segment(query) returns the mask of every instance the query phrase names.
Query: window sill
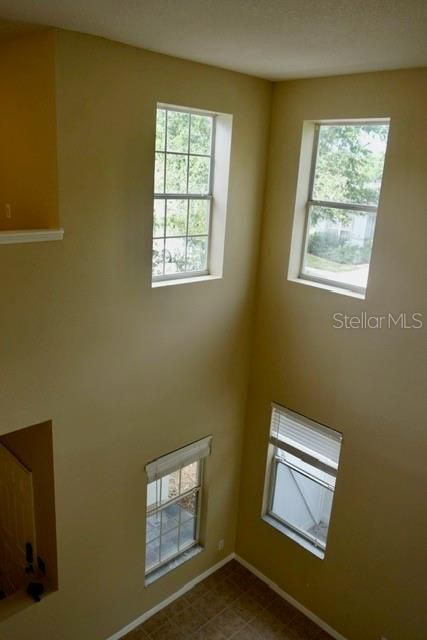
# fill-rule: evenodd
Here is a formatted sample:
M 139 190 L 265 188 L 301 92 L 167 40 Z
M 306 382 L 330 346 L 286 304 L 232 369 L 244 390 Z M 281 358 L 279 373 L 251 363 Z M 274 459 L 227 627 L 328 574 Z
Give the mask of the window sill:
M 167 280 L 152 281 L 152 288 L 160 288 L 170 286 L 180 285 L 185 284 L 193 284 L 203 282 L 205 282 L 222 279 L 222 276 L 210 275 L 204 275 L 202 276 L 197 276 L 185 278 L 179 278 Z
M 154 570 L 148 574 L 145 578 L 145 587 L 149 586 L 154 582 L 176 568 L 197 555 L 205 549 L 199 544 L 198 544 L 185 551 L 180 555 L 164 565 Z
M 32 230 L 8 230 L 0 231 L 0 244 L 15 244 L 39 242 L 63 240 L 64 229 L 34 229 Z
M 302 284 L 304 285 L 329 291 L 330 293 L 334 293 L 362 300 L 366 300 L 366 294 L 361 293 L 348 289 L 335 286 L 317 281 L 302 278 L 288 277 L 288 281 L 298 284 Z
M 325 551 L 317 547 L 304 538 L 269 515 L 265 514 L 262 518 L 264 522 L 271 526 L 307 550 L 320 559 L 324 559 L 325 555 Z

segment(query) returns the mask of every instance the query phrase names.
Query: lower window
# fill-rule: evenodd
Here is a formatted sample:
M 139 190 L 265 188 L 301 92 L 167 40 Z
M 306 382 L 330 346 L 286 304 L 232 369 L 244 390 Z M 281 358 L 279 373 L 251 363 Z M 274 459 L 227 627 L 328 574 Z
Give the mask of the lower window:
M 330 522 L 341 444 L 341 434 L 275 404 L 272 413 L 268 472 L 267 476 L 268 488 L 268 497 L 264 517 L 271 524 L 322 558 L 325 552 Z
M 146 468 L 148 479 L 147 492 L 145 569 L 146 577 L 162 575 L 193 555 L 190 551 L 195 547 L 200 547 L 200 515 L 203 469 L 203 460 L 210 452 L 211 437 L 209 437 L 166 455 L 148 464 Z
M 361 292 L 365 290 L 367 286 L 370 260 L 371 256 L 376 218 L 375 213 L 369 212 L 335 209 L 325 207 L 311 206 L 309 213 L 306 244 L 301 273 L 302 277 L 326 282 Z

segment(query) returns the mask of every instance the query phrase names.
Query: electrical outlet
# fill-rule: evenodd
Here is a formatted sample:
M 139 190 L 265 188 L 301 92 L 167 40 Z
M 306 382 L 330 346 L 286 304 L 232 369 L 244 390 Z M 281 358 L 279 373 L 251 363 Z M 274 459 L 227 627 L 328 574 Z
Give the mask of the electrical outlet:
M 12 217 L 12 212 L 11 205 L 8 203 L 6 203 L 5 206 L 5 212 L 6 218 L 11 219 Z
M 224 539 L 220 539 L 222 540 L 219 540 L 218 545 L 218 550 L 221 551 L 224 549 Z

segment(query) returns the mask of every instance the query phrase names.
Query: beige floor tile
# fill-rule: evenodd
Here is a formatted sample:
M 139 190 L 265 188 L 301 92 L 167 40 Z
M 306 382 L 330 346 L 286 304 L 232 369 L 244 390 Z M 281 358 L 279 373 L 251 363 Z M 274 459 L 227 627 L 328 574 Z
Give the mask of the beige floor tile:
M 143 625 L 126 636 L 126 640 L 332 640 L 330 636 L 324 632 L 240 564 L 233 560 L 214 573 L 167 607 L 147 620 Z

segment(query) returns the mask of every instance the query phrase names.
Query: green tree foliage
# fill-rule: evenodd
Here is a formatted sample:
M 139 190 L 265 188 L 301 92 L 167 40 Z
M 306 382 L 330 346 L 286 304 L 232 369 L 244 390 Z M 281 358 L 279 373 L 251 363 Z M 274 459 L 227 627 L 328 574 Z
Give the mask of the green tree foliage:
M 362 245 L 354 244 L 350 242 L 345 238 L 333 232 L 315 232 L 309 236 L 307 251 L 308 253 L 330 261 L 342 264 L 358 265 L 365 264 L 369 262 L 372 244 L 370 240 L 365 240 Z
M 210 174 L 213 119 L 209 116 L 164 109 L 157 109 L 156 134 L 155 193 L 182 194 L 183 198 L 169 199 L 155 199 L 154 208 L 153 274 L 163 274 L 163 265 L 166 272 L 197 271 L 206 269 L 207 259 L 210 199 L 192 199 L 191 195 L 208 195 L 210 190 Z
M 388 125 L 372 123 L 357 125 L 321 125 L 319 133 L 319 140 L 313 189 L 313 199 L 334 202 L 377 206 L 380 192 L 388 130 Z M 311 216 L 314 224 L 320 219 L 328 219 L 336 222 L 349 223 L 349 212 L 343 209 L 317 207 Z

